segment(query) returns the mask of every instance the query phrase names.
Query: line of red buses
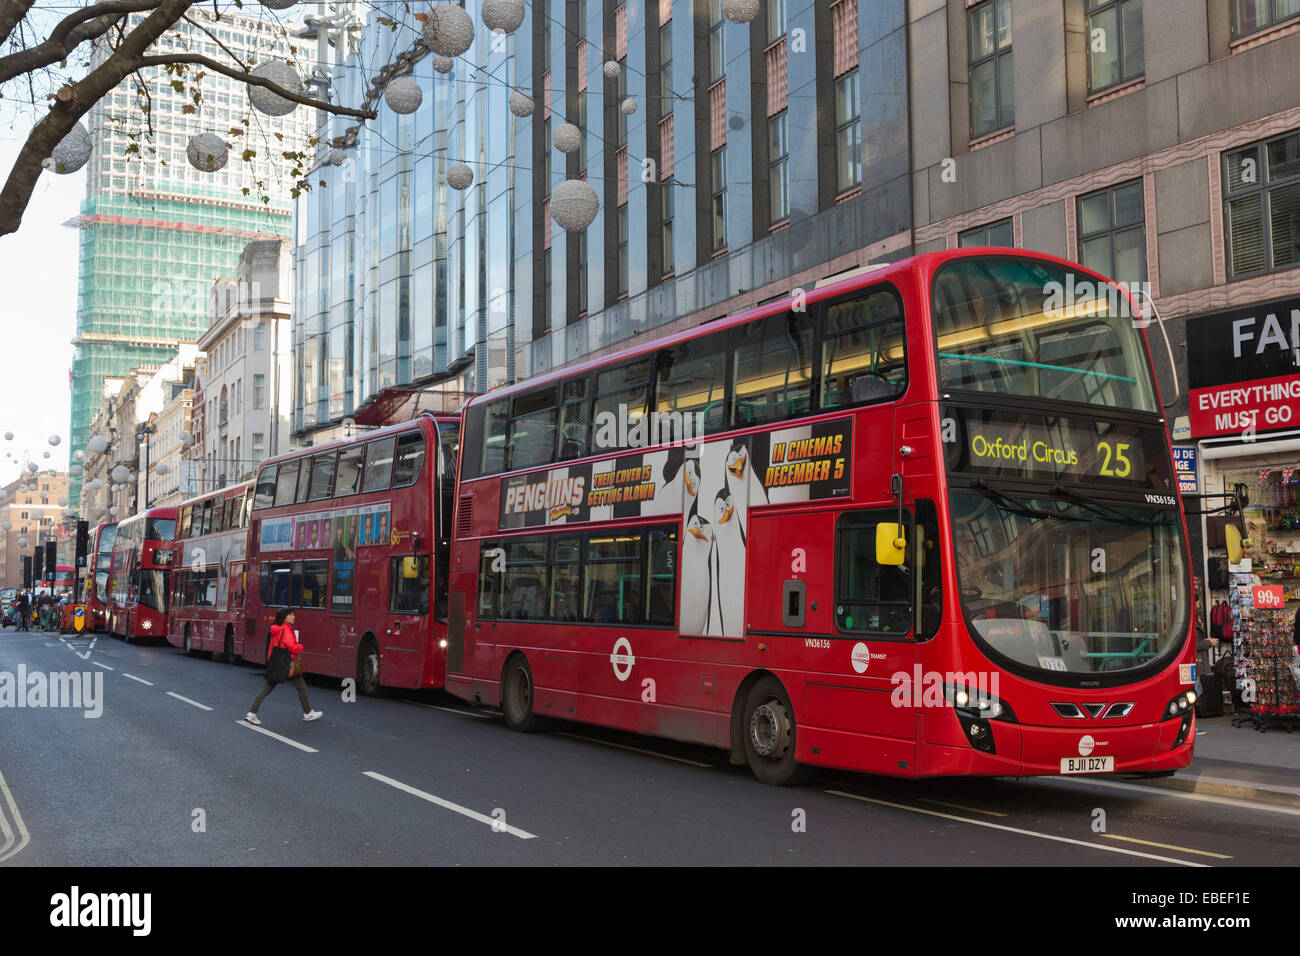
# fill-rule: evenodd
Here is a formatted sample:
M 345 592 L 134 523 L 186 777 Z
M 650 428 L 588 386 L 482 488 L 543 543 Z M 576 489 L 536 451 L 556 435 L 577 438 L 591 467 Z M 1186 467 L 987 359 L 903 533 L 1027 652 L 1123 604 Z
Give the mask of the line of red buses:
M 767 783 L 795 783 L 815 765 L 903 776 L 1168 772 L 1189 765 L 1195 736 L 1188 539 L 1142 313 L 1116 285 L 1065 260 L 1021 251 L 984 249 L 929 254 L 874 268 L 798 296 L 474 398 L 456 419 L 427 416 L 263 462 L 254 483 L 185 502 L 173 546 L 159 508 L 118 525 L 109 583 L 109 629 L 145 628 L 144 571 L 162 595 L 172 546 L 178 551 L 170 623 L 151 625 L 178 646 L 264 662 L 269 621 L 279 607 L 296 607 L 309 672 L 357 679 L 359 687 L 442 687 L 468 702 L 500 707 L 510 728 L 529 732 L 550 716 L 720 747 Z M 134 612 L 118 610 L 118 594 L 135 597 Z

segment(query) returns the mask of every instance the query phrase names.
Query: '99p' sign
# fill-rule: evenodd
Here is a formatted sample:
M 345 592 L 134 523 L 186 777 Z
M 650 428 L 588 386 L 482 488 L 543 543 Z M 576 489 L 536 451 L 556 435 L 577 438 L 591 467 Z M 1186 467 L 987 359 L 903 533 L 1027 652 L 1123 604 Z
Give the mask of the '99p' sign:
M 1254 607 L 1258 609 L 1279 609 L 1285 606 L 1285 600 L 1282 586 L 1276 585 L 1269 585 L 1265 586 L 1254 586 L 1252 595 Z

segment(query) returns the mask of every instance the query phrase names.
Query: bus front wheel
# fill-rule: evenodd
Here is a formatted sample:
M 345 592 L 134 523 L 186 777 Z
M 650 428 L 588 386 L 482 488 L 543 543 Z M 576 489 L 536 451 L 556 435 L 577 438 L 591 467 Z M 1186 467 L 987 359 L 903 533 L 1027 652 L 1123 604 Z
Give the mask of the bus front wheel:
M 793 711 L 784 688 L 776 678 L 767 676 L 756 682 L 747 695 L 744 709 L 742 729 L 746 759 L 754 776 L 763 783 L 780 786 L 802 784 L 812 777 L 812 769 L 795 762 L 796 726 Z
M 194 656 L 195 654 L 192 643 L 191 629 L 188 623 L 185 627 L 183 637 L 183 651 L 186 656 Z
M 235 653 L 235 645 L 233 629 L 232 625 L 227 625 L 224 640 L 223 652 L 226 663 L 235 664 L 237 660 Z
M 366 696 L 376 696 L 380 690 L 381 661 L 377 644 L 373 637 L 367 637 L 363 642 L 358 658 L 357 677 L 357 686 L 360 693 Z
M 534 686 L 530 669 L 526 659 L 521 655 L 517 655 L 507 664 L 502 680 L 502 693 L 501 704 L 506 723 L 509 728 L 518 732 L 531 733 L 540 729 L 541 720 L 533 711 L 534 695 Z

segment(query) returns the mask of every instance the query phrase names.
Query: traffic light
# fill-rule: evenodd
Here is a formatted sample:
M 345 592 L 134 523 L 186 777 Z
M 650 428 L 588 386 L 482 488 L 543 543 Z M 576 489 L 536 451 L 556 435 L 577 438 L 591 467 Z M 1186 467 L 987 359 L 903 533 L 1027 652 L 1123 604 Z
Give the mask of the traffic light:
M 39 546 L 33 551 L 32 562 L 32 575 L 33 587 L 39 587 L 42 577 L 44 558 L 44 548 Z
M 24 590 L 30 590 L 32 587 L 32 557 L 29 555 L 22 555 L 22 562 L 23 586 Z
M 88 549 L 88 535 L 89 531 L 88 520 L 78 520 L 76 525 L 75 546 L 75 567 L 80 568 L 85 568 Z
M 56 577 L 57 553 L 57 541 L 52 539 L 45 542 L 45 565 L 47 578 L 53 583 Z

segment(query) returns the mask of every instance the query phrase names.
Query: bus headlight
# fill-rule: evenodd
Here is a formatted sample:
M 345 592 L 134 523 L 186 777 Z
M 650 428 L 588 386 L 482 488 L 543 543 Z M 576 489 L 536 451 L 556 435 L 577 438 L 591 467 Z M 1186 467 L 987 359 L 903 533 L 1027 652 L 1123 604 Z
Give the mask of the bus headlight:
M 953 708 L 966 739 L 974 748 L 990 754 L 996 754 L 996 747 L 990 721 L 1016 722 L 1016 718 L 1011 708 L 997 697 L 971 684 L 951 685 L 944 683 L 944 698 Z
M 1181 716 L 1191 711 L 1197 699 L 1197 695 L 1194 690 L 1187 690 L 1174 697 L 1166 707 L 1162 715 L 1162 719 L 1170 719 Z

